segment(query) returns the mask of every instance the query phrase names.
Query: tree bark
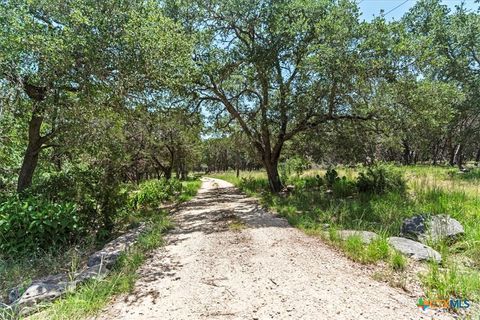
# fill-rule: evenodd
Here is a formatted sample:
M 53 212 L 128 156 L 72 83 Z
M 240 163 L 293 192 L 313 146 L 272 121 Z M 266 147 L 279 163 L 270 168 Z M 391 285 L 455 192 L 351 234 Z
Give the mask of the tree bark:
M 18 179 L 17 186 L 17 192 L 21 193 L 31 186 L 34 173 L 38 163 L 39 154 L 42 146 L 44 142 L 40 134 L 41 126 L 43 122 L 43 117 L 39 116 L 34 113 L 29 123 L 28 144 L 24 156 L 21 168 Z
M 476 154 L 475 163 L 476 161 L 476 166 L 479 166 L 480 164 L 480 149 L 478 149 Z
M 168 167 L 164 167 L 163 172 L 164 172 L 164 176 L 166 180 L 170 180 L 172 176 L 172 167 L 170 166 L 166 166 Z
M 456 162 L 459 169 L 462 170 L 463 168 L 463 146 L 464 145 L 460 144 L 457 150 L 455 158 L 456 158 Z
M 404 165 L 410 165 L 411 156 L 411 152 L 410 147 L 407 141 L 404 140 L 403 143 L 404 152 L 403 153 L 403 161 Z
M 451 163 L 452 166 L 459 163 L 459 155 L 461 151 L 462 145 L 460 144 L 458 144 L 455 149 L 454 153 L 453 154 L 453 161 Z
M 449 149 L 449 165 L 453 167 L 455 165 L 455 161 L 456 151 L 457 148 L 452 145 L 451 145 Z
M 267 172 L 268 179 L 269 181 L 269 185 L 272 192 L 279 192 L 283 189 L 283 185 L 280 179 L 280 177 L 278 171 L 278 161 L 273 161 L 271 162 L 265 162 L 264 165 Z

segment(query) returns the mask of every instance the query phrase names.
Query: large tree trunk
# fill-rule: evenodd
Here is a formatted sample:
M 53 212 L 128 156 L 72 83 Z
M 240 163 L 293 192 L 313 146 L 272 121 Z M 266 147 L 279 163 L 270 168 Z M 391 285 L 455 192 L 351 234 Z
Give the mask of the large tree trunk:
M 480 164 L 480 149 L 478 149 L 476 155 L 475 160 L 476 166 L 479 166 Z
M 271 162 L 266 162 L 264 163 L 268 178 L 269 182 L 269 185 L 272 192 L 279 192 L 283 189 L 283 185 L 280 179 L 280 177 L 278 171 L 278 161 L 275 161 Z
M 23 160 L 17 184 L 17 192 L 22 192 L 26 189 L 31 186 L 34 173 L 38 163 L 39 154 L 43 143 L 40 133 L 41 126 L 43 121 L 43 117 L 33 114 L 29 124 L 28 144 Z

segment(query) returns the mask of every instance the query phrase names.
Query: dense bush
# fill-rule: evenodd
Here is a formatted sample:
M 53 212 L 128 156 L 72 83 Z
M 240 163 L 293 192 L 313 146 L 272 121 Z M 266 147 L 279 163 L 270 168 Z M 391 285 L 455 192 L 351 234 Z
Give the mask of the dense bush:
M 144 182 L 139 185 L 139 189 L 131 194 L 130 198 L 129 203 L 132 208 L 137 209 L 143 207 L 154 207 L 159 205 L 163 202 L 171 200 L 177 195 L 181 193 L 182 189 L 182 184 L 179 180 L 175 179 L 159 179 L 157 180 L 149 180 Z
M 33 187 L 28 192 L 33 195 L 39 195 L 53 202 L 74 202 L 78 210 L 78 215 L 82 224 L 92 231 L 96 231 L 103 230 L 109 233 L 113 227 L 113 221 L 119 212 L 125 208 L 127 204 L 129 190 L 124 188 L 119 182 L 119 178 L 113 177 L 108 171 L 90 167 L 82 168 L 75 167 L 59 172 L 55 172 L 42 175 L 35 183 Z M 99 218 L 101 218 L 101 222 L 99 224 Z
M 327 187 L 332 188 L 336 182 L 340 180 L 340 178 L 336 170 L 332 168 L 330 168 L 326 171 L 325 176 L 325 180 Z
M 391 168 L 386 166 L 376 166 L 367 168 L 366 171 L 360 172 L 357 181 L 357 187 L 359 192 L 379 194 L 382 194 L 386 192 L 397 192 L 401 193 L 405 192 L 406 188 L 406 182 L 402 175 L 400 171 Z
M 0 250 L 2 253 L 13 254 L 41 249 L 49 249 L 73 242 L 79 238 L 84 232 L 84 227 L 79 219 L 76 204 L 69 202 L 56 203 L 40 197 L 31 196 L 22 198 L 17 196 L 13 196 L 4 200 L 0 205 L 0 233 L 2 240 L 0 243 Z

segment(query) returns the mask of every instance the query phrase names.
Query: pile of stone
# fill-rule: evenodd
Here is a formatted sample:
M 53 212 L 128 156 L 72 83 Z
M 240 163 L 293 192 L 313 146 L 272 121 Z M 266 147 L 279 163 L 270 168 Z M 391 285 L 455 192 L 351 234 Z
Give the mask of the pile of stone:
M 28 314 L 35 310 L 35 306 L 42 302 L 52 301 L 75 289 L 79 285 L 91 279 L 100 279 L 106 276 L 109 272 L 109 268 L 113 266 L 120 256 L 125 251 L 136 242 L 138 238 L 147 228 L 144 223 L 138 227 L 106 244 L 101 250 L 94 253 L 88 258 L 87 266 L 80 271 L 73 274 L 64 274 L 52 275 L 39 279 L 33 281 L 24 291 L 19 287 L 12 289 L 9 293 L 9 305 L 4 305 L 3 308 L 8 308 L 24 314 Z
M 388 238 L 389 245 L 401 253 L 415 260 L 420 261 L 431 260 L 440 263 L 442 260 L 441 254 L 426 244 L 430 242 L 445 241 L 455 241 L 464 234 L 464 227 L 456 220 L 447 215 L 434 215 L 429 217 L 426 215 L 419 215 L 404 220 L 401 230 L 401 237 L 392 237 Z M 342 230 L 337 233 L 342 240 L 346 240 L 352 236 L 359 236 L 363 243 L 367 244 L 377 237 L 377 234 L 369 231 L 349 230 Z

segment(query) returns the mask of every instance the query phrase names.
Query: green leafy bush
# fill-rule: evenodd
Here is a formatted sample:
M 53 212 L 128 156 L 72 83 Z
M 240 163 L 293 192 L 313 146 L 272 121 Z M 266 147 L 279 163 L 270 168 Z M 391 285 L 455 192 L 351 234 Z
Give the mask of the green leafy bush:
M 407 259 L 400 253 L 396 251 L 391 255 L 390 261 L 390 265 L 393 270 L 398 271 L 403 271 L 406 267 L 407 263 Z
M 42 197 L 53 202 L 71 202 L 75 203 L 78 210 L 78 215 L 82 225 L 86 226 L 90 231 L 98 231 L 105 232 L 105 237 L 107 237 L 113 227 L 113 221 L 119 212 L 120 212 L 127 206 L 128 194 L 128 190 L 123 187 L 114 173 L 97 168 L 87 167 L 85 168 L 73 167 L 64 171 L 45 174 L 40 177 L 29 191 L 30 195 L 42 195 Z M 99 225 L 99 217 L 103 218 Z
M 366 171 L 360 172 L 357 181 L 357 187 L 359 192 L 367 193 L 382 194 L 388 192 L 393 192 L 404 193 L 406 190 L 406 182 L 402 175 L 400 171 L 384 166 L 376 166 L 374 167 L 369 167 Z
M 77 208 L 75 204 L 70 202 L 57 203 L 43 198 L 31 196 L 23 198 L 17 196 L 13 196 L 4 200 L 0 205 L 0 236 L 2 240 L 0 243 L 0 252 L 8 254 L 17 254 L 21 252 L 32 251 L 40 249 L 49 249 L 73 242 L 83 234 L 84 228 L 79 218 Z
M 340 178 L 336 170 L 332 168 L 330 168 L 326 171 L 325 176 L 325 181 L 328 188 L 332 188 L 336 182 L 340 180 Z
M 293 172 L 298 178 L 308 167 L 308 162 L 304 159 L 300 157 L 296 156 L 291 158 L 290 158 L 280 165 L 281 177 L 282 175 L 283 180 L 287 180 L 291 175 Z
M 308 177 L 304 178 L 305 182 L 305 186 L 307 189 L 318 188 L 322 187 L 325 183 L 323 178 L 319 175 L 318 174 L 314 177 Z
M 139 185 L 139 189 L 131 194 L 129 202 L 131 207 L 135 209 L 143 207 L 154 207 L 159 205 L 163 202 L 171 200 L 177 195 L 182 192 L 182 184 L 179 180 L 175 179 L 159 179 L 157 180 L 149 180 L 144 182 Z

